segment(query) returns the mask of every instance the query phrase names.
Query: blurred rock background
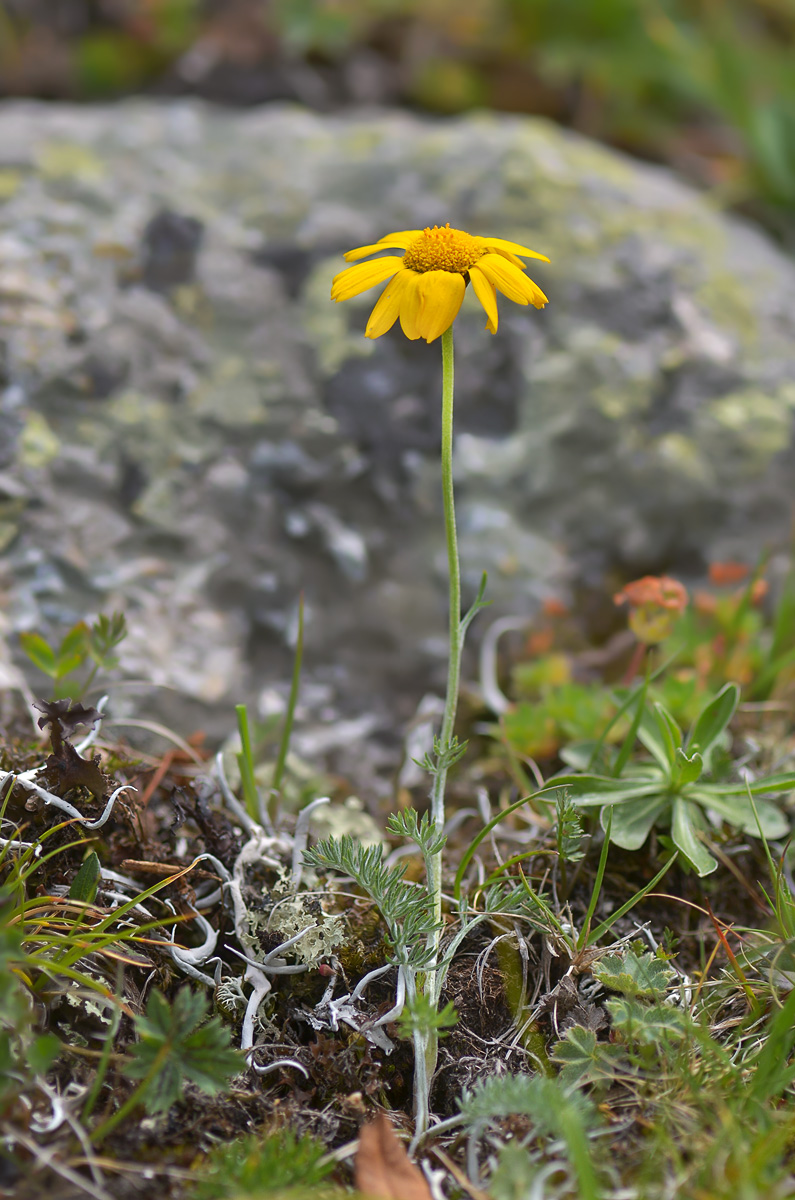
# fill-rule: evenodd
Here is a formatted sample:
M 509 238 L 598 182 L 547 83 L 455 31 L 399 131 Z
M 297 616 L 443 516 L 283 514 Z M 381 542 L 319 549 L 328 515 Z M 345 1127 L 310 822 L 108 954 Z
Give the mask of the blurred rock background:
M 507 0 L 299 0 L 2 0 L 0 7 L 0 95 L 92 101 L 143 92 L 161 95 L 195 95 L 224 104 L 249 106 L 286 99 L 324 112 L 355 104 L 401 105 L 426 113 L 453 114 L 479 108 L 544 116 L 642 158 L 668 163 L 727 203 L 749 209 L 790 238 L 795 200 L 795 5 L 792 0 Z
M 393 230 L 442 221 L 527 242 L 554 259 L 531 269 L 552 300 L 541 314 L 502 304 L 499 335 L 490 338 L 475 304 L 457 322 L 457 473 L 465 588 L 471 597 L 484 567 L 494 615 L 531 612 L 547 596 L 576 594 L 599 639 L 620 619 L 591 598 L 608 582 L 662 569 L 696 580 L 710 560 L 785 551 L 790 533 L 795 359 L 795 267 L 786 253 L 795 203 L 792 47 L 795 11 L 789 0 L 729 4 L 481 0 L 481 4 L 195 2 L 191 0 L 8 0 L 0 9 L 0 87 L 10 99 L 0 107 L 0 630 L 17 661 L 16 634 L 30 628 L 54 635 L 87 614 L 123 608 L 132 631 L 121 652 L 126 675 L 158 685 L 145 707 L 184 732 L 200 723 L 214 736 L 230 728 L 232 703 L 248 698 L 265 714 L 279 708 L 288 687 L 298 592 L 309 606 L 300 749 L 367 788 L 382 789 L 398 762 L 400 734 L 426 690 L 443 687 L 445 595 L 438 477 L 438 350 L 392 334 L 372 344 L 361 335 L 376 292 L 340 307 L 327 294 L 344 250 Z

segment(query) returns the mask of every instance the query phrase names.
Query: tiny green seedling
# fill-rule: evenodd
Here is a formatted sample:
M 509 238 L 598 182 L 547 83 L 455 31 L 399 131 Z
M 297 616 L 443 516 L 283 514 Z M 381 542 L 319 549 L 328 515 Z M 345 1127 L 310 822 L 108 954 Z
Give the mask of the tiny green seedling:
M 113 652 L 127 636 L 126 620 L 122 613 L 116 612 L 109 617 L 101 613 L 92 626 L 81 620 L 69 630 L 59 644 L 50 644 L 40 633 L 28 632 L 20 634 L 20 645 L 33 665 L 53 680 L 54 699 L 66 698 L 80 699 L 87 693 L 100 671 L 108 672 L 118 667 L 119 659 Z M 92 666 L 81 681 L 80 673 L 90 662 Z

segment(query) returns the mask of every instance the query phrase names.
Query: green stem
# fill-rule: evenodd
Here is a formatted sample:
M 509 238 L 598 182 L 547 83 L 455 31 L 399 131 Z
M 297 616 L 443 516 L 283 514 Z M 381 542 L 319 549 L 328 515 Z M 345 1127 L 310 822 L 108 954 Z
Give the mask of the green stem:
M 453 489 L 453 429 L 454 359 L 452 325 L 442 336 L 442 429 L 441 452 L 442 488 L 448 567 L 449 601 L 449 650 L 446 698 L 431 795 L 431 815 L 435 830 L 441 833 L 445 823 L 445 786 L 450 763 L 458 698 L 462 651 L 465 629 L 461 619 L 461 589 Z M 415 1139 L 422 1137 L 428 1126 L 430 1088 L 436 1066 L 438 1050 L 438 1032 L 434 1029 L 415 1036 Z M 442 909 L 442 850 L 426 858 L 428 888 L 432 901 L 434 918 L 440 924 Z M 445 972 L 431 969 L 424 977 L 421 989 L 437 1007 Z M 430 943 L 434 951 L 433 966 L 438 963 L 441 935 L 441 929 L 431 936 Z
M 122 1014 L 121 1002 L 123 978 L 123 970 L 120 963 L 117 973 L 116 997 L 118 1002 L 113 1011 L 110 1027 L 104 1041 L 103 1047 L 93 1083 L 82 1109 L 81 1119 L 84 1124 L 92 1112 L 100 1094 L 108 1069 L 115 1039 L 119 1027 Z
M 90 1139 L 93 1144 L 99 1144 L 143 1101 L 144 1095 L 148 1088 L 154 1072 L 150 1072 L 123 1104 L 90 1134 Z
M 162 1068 L 164 1062 L 174 1048 L 170 1042 L 166 1042 L 160 1048 L 146 1076 L 123 1104 L 90 1134 L 90 1139 L 93 1144 L 99 1144 L 111 1132 L 142 1102 L 151 1084 Z
M 449 653 L 446 698 L 440 738 L 440 755 L 431 795 L 431 813 L 435 828 L 440 833 L 445 823 L 445 791 L 448 768 L 445 758 L 452 746 L 458 698 L 463 640 L 461 616 L 461 588 L 453 488 L 453 417 L 454 373 L 453 326 L 442 335 L 442 431 L 441 452 L 442 488 L 448 567 L 449 599 Z M 434 899 L 434 910 L 437 921 L 441 916 L 441 877 L 442 851 L 433 857 L 429 886 Z

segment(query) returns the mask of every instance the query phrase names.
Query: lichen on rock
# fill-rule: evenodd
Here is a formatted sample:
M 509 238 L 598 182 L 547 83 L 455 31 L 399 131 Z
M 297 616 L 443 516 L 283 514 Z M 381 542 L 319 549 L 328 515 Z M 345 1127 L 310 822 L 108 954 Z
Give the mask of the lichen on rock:
M 553 259 L 535 272 L 551 303 L 540 313 L 503 307 L 497 338 L 484 334 L 482 314 L 469 296 L 457 325 L 457 479 L 466 588 L 488 567 L 494 611 L 526 611 L 587 561 L 590 572 L 617 563 L 630 572 L 744 555 L 787 533 L 795 358 L 795 268 L 764 236 L 659 168 L 641 165 L 542 121 L 480 114 L 437 122 L 395 112 L 323 116 L 288 107 L 230 114 L 192 102 L 135 101 L 88 109 L 9 102 L 0 109 L 0 574 L 12 628 L 49 628 L 111 605 L 125 608 L 132 632 L 123 664 L 128 671 L 223 707 L 289 678 L 296 597 L 304 589 L 308 612 L 306 720 L 375 712 L 391 734 L 430 684 L 442 687 L 445 598 L 437 463 L 439 424 L 439 348 L 408 344 L 397 335 L 369 343 L 359 335 L 369 296 L 337 308 L 328 303 L 328 285 L 341 251 L 398 229 L 442 222 L 530 243 Z M 355 751 L 339 746 L 342 768 Z

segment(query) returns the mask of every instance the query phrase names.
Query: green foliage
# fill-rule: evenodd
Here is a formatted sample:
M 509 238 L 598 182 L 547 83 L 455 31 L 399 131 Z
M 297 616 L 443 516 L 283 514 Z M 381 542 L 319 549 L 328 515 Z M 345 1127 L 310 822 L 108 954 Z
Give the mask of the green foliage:
M 445 773 L 463 757 L 467 749 L 467 742 L 460 742 L 454 734 L 448 746 L 444 746 L 439 737 L 434 737 L 432 752 L 425 755 L 422 760 L 415 760 L 430 776 L 436 776 L 445 771 Z
M 414 887 L 404 880 L 405 867 L 389 868 L 382 862 L 382 846 L 363 846 L 346 834 L 340 839 L 328 838 L 304 853 L 305 864 L 319 872 L 335 871 L 350 876 L 367 893 L 377 906 L 387 926 L 396 961 L 419 969 L 432 963 L 436 953 L 427 945 L 428 937 L 442 926 L 434 919 L 432 899 L 426 887 Z
M 556 1129 L 561 1094 L 554 1080 L 542 1075 L 512 1074 L 493 1074 L 478 1082 L 472 1090 L 465 1090 L 459 1103 L 461 1114 L 465 1125 L 472 1125 L 484 1120 L 495 1121 L 518 1115 L 524 1116 L 533 1121 L 540 1131 L 551 1132 Z M 575 1097 L 573 1103 L 580 1113 L 587 1116 L 589 1123 L 596 1124 L 596 1118 L 591 1106 L 583 1102 L 583 1097 Z
M 61 1051 L 61 1042 L 55 1035 L 37 1030 L 34 1015 L 33 998 L 24 981 L 25 977 L 20 968 L 25 959 L 21 936 L 17 928 L 9 925 L 13 910 L 6 900 L 0 908 L 0 1109 L 17 1096 L 22 1085 L 38 1075 L 45 1075 Z
M 408 838 L 415 842 L 426 856 L 438 853 L 442 850 L 446 842 L 446 835 L 442 832 L 437 832 L 432 823 L 430 814 L 426 811 L 419 819 L 416 810 L 408 808 L 389 815 L 387 822 L 387 831 L 394 835 Z
M 247 708 L 246 704 L 238 704 L 235 709 L 241 743 L 241 750 L 236 756 L 241 779 L 241 784 L 246 811 L 251 819 L 256 822 L 260 821 L 259 798 L 258 791 L 255 779 L 255 764 L 251 740 Z
M 560 1065 L 559 1079 L 567 1089 L 588 1084 L 596 1088 L 609 1086 L 613 1082 L 622 1052 L 619 1046 L 597 1040 L 596 1032 L 575 1024 L 566 1033 L 563 1039 L 556 1045 L 551 1056 L 553 1061 Z
M 511 1140 L 500 1146 L 497 1158 L 497 1164 L 489 1179 L 489 1193 L 493 1200 L 525 1200 L 528 1195 L 528 1185 L 532 1183 L 541 1168 L 537 1155 L 533 1155 L 529 1149 L 516 1140 Z
M 231 1048 L 229 1032 L 217 1016 L 204 1023 L 208 1003 L 201 995 L 183 986 L 170 1004 L 160 992 L 153 990 L 144 1015 L 134 1018 L 139 1039 L 133 1047 L 126 1073 L 129 1077 L 145 1081 L 139 1095 L 148 1113 L 166 1112 L 181 1096 L 186 1082 L 191 1081 L 206 1093 L 212 1095 L 223 1089 L 234 1075 L 241 1071 L 243 1063 L 240 1054 Z
M 322 1143 L 309 1136 L 299 1136 L 287 1128 L 270 1134 L 255 1133 L 225 1145 L 214 1147 L 201 1167 L 202 1178 L 192 1195 L 193 1200 L 224 1200 L 228 1197 L 258 1196 L 285 1191 L 294 1188 L 309 1189 L 321 1184 L 333 1169 L 333 1162 L 323 1161 L 326 1151 Z
M 649 703 L 643 690 L 636 703 L 643 706 L 639 723 L 634 721 L 630 736 L 636 734 L 652 760 L 635 760 L 619 753 L 623 766 L 618 778 L 585 773 L 565 775 L 565 785 L 577 806 L 602 808 L 602 823 L 606 828 L 608 808 L 611 814 L 610 837 L 618 845 L 631 850 L 639 849 L 655 824 L 670 825 L 672 842 L 700 876 L 716 870 L 717 861 L 704 845 L 701 835 L 709 832 L 705 814 L 754 836 L 785 837 L 790 828 L 785 814 L 769 800 L 757 798 L 795 791 L 795 774 L 781 774 L 750 783 L 723 783 L 710 775 L 711 765 L 739 701 L 739 687 L 728 683 L 704 707 L 686 737 L 669 711 L 659 702 Z M 546 787 L 561 786 L 560 777 Z
M 564 744 L 571 741 L 577 742 L 596 737 L 615 712 L 615 703 L 608 691 L 599 683 L 583 684 L 571 681 L 556 682 L 554 676 L 533 689 L 536 698 L 521 700 L 503 715 L 501 725 L 492 727 L 494 737 L 505 739 L 517 755 L 543 759 L 553 757 Z M 523 690 L 530 691 L 529 677 L 525 675 Z M 522 678 L 518 667 L 513 676 Z M 621 731 L 617 729 L 613 737 L 618 737 Z
M 459 1022 L 454 1003 L 450 1002 L 438 1011 L 430 999 L 423 993 L 418 993 L 405 1007 L 396 1022 L 405 1038 L 412 1038 L 418 1032 L 426 1032 L 435 1031 L 439 1037 L 444 1037 Z
M 625 1114 L 628 1106 L 647 1129 L 639 1159 L 633 1150 L 623 1166 L 630 1169 L 633 1189 L 645 1197 L 710 1195 L 727 1199 L 739 1195 L 758 1200 L 789 1195 L 787 1149 L 791 1135 L 795 1074 L 791 1059 L 795 1043 L 795 990 L 763 1018 L 732 1019 L 720 1029 L 720 1041 L 710 1025 L 724 1003 L 732 1010 L 731 985 L 721 983 L 710 998 L 697 999 L 687 1007 L 648 996 L 617 995 L 606 1002 L 611 1024 L 609 1039 L 581 1026 L 571 1026 L 552 1051 L 552 1061 L 560 1067 L 556 1085 L 563 1090 L 583 1088 L 601 1098 L 601 1111 Z M 595 1169 L 611 1170 L 624 1153 L 619 1139 L 608 1151 L 615 1161 L 606 1162 L 597 1142 L 591 1143 Z
M 91 851 L 84 861 L 74 878 L 68 892 L 69 898 L 90 904 L 94 901 L 101 875 L 101 871 L 99 858 L 95 851 Z
M 584 833 L 581 816 L 565 789 L 562 789 L 556 799 L 556 822 L 555 826 L 556 842 L 559 859 L 565 863 L 575 863 L 582 860 L 585 856 L 585 852 L 582 848 Z
M 278 802 L 284 779 L 296 707 L 298 699 L 303 656 L 304 628 L 304 602 L 302 594 L 299 599 L 296 641 L 291 686 L 274 766 L 268 802 L 264 811 L 256 780 L 256 757 L 247 708 L 245 704 L 236 705 L 235 709 L 242 750 L 236 755 L 246 812 L 252 821 L 276 824 Z M 266 725 L 263 734 L 271 732 Z
M 607 1009 L 610 1015 L 613 1029 L 627 1042 L 634 1041 L 640 1047 L 649 1047 L 658 1048 L 668 1041 L 679 1042 L 686 1036 L 688 1028 L 687 1015 L 680 1009 L 660 1004 L 646 1005 L 625 997 L 619 997 L 608 1000 Z
M 486 0 L 461 21 L 452 0 L 435 5 L 431 16 L 418 0 L 340 0 L 331 7 L 320 0 L 282 1 L 274 9 L 277 28 L 294 51 L 337 57 L 402 20 L 408 47 L 419 35 L 438 47 L 433 57 L 419 56 L 404 63 L 410 100 L 440 111 L 505 103 L 505 72 L 542 87 L 554 114 L 608 140 L 662 154 L 671 140 L 686 139 L 690 121 L 702 126 L 723 122 L 732 128 L 741 150 L 732 186 L 740 195 L 757 189 L 776 205 L 795 204 L 795 159 L 793 125 L 795 94 L 791 58 L 795 35 L 795 12 L 789 2 L 767 5 L 757 0 L 729 0 L 719 5 L 664 0 L 654 5 L 636 0 L 536 0 Z
M 657 997 L 664 994 L 670 982 L 673 972 L 666 960 L 647 952 L 639 953 L 631 948 L 623 955 L 613 954 L 607 955 L 600 959 L 593 969 L 594 976 L 605 986 L 630 998 L 641 997 Z
M 118 658 L 113 652 L 128 634 L 124 614 L 116 612 L 110 617 L 101 613 L 92 626 L 81 620 L 69 630 L 58 645 L 50 644 L 41 634 L 30 632 L 20 634 L 21 647 L 34 666 L 52 679 L 54 684 L 53 692 L 56 699 L 68 697 L 79 699 L 86 693 L 99 671 L 110 672 L 118 666 Z M 93 664 L 87 674 L 80 678 L 80 673 L 89 663 Z
M 485 1079 L 471 1091 L 465 1091 L 460 1102 L 461 1118 L 469 1128 L 515 1116 L 526 1117 L 532 1123 L 532 1136 L 546 1138 L 550 1136 L 562 1139 L 578 1185 L 578 1194 L 582 1200 L 597 1200 L 601 1193 L 589 1146 L 589 1135 L 599 1124 L 595 1108 L 582 1095 L 572 1094 L 560 1087 L 557 1081 L 541 1075 L 507 1075 L 499 1074 Z

